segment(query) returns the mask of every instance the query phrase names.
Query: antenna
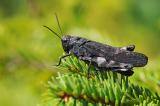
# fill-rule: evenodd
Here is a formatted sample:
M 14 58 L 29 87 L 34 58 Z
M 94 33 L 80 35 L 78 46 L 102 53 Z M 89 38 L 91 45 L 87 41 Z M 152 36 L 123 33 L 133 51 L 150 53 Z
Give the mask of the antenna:
M 61 39 L 62 39 L 60 35 L 59 37 L 59 34 L 58 34 L 53 30 L 47 26 L 43 25 L 43 27 L 47 28 L 49 30 Z
M 60 26 L 59 20 L 58 19 L 58 15 L 55 13 L 56 20 L 58 24 L 59 29 L 61 33 L 61 35 L 63 35 L 62 30 Z

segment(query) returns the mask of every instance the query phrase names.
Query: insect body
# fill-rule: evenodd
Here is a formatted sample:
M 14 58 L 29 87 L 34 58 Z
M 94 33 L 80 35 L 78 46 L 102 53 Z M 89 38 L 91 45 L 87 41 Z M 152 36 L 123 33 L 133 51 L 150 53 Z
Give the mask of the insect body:
M 110 70 L 118 72 L 125 75 L 132 75 L 133 73 L 132 69 L 134 68 L 132 67 L 141 67 L 146 65 L 148 60 L 147 56 L 144 56 L 146 55 L 140 53 L 134 52 L 133 51 L 135 47 L 134 45 L 130 45 L 125 47 L 113 47 L 108 45 L 93 41 L 83 38 L 79 37 L 66 35 L 62 37 L 62 44 L 64 51 L 68 54 L 72 54 L 84 61 L 90 65 L 93 65 L 98 70 Z
M 110 70 L 129 76 L 133 74 L 134 73 L 133 70 L 134 67 L 142 67 L 146 65 L 148 61 L 148 57 L 141 53 L 133 52 L 135 47 L 134 45 L 130 45 L 125 47 L 113 47 L 109 45 L 104 44 L 86 39 L 81 37 L 66 35 L 65 35 L 61 37 L 47 26 L 43 26 L 47 28 L 60 38 L 62 43 L 62 46 L 66 54 L 60 58 L 58 66 L 61 64 L 61 60 L 66 57 L 72 55 L 73 55 L 80 59 L 81 60 L 85 61 L 89 66 L 89 69 L 92 64 L 97 70 Z M 57 17 L 56 17 L 58 22 L 59 28 L 60 28 L 59 22 Z

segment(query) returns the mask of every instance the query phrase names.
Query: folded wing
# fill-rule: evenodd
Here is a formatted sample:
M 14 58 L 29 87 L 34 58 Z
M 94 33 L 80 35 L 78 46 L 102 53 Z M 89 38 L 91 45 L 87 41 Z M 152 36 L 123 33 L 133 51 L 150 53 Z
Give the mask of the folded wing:
M 124 51 L 120 52 L 116 54 L 113 55 L 112 58 L 114 61 L 119 62 L 130 64 L 132 64 L 134 68 L 135 67 L 142 67 L 146 65 L 148 61 L 148 57 L 141 53 L 134 52 L 128 51 Z

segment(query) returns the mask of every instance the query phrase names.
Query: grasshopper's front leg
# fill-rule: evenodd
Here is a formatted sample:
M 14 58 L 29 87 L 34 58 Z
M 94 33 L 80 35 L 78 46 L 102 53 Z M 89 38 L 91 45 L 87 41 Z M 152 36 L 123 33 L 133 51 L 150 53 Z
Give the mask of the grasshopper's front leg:
M 61 63 L 62 59 L 67 58 L 65 57 L 71 56 L 71 54 L 68 54 L 61 56 L 59 60 L 59 63 L 55 66 L 59 66 Z

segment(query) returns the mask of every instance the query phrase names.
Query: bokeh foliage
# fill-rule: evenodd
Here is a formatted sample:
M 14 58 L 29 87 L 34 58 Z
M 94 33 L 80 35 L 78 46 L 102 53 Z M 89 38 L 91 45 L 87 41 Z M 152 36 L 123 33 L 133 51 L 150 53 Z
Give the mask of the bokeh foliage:
M 135 74 L 131 77 L 131 81 L 149 88 L 155 91 L 159 92 L 160 80 L 160 65 L 159 61 L 160 57 L 159 53 L 160 31 L 160 1 L 158 0 L 103 0 L 99 1 L 87 0 L 46 0 L 48 1 L 40 0 L 0 0 L 0 89 L 1 93 L 0 100 L 0 105 L 9 106 L 31 106 L 36 104 L 40 100 L 42 92 L 44 91 L 44 85 L 50 76 L 58 71 L 56 68 L 52 67 L 52 65 L 57 63 L 59 57 L 63 52 L 59 39 L 51 35 L 51 33 L 41 26 L 46 25 L 53 27 L 58 32 L 57 24 L 54 18 L 54 12 L 58 13 L 61 25 L 64 33 L 81 36 L 94 40 L 116 46 L 125 46 L 129 44 L 136 44 L 136 51 L 142 52 L 149 56 L 149 64 L 144 68 L 135 69 Z

